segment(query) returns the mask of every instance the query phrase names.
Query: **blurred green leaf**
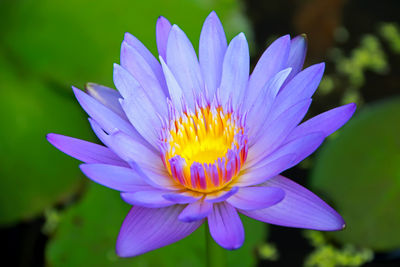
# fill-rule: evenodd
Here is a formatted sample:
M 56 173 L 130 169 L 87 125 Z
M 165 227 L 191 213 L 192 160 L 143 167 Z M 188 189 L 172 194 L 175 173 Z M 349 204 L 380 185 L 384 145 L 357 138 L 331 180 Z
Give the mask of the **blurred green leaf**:
M 128 205 L 121 200 L 117 192 L 93 183 L 80 203 L 66 211 L 61 217 L 59 228 L 48 244 L 46 256 L 48 263 L 52 266 L 161 266 L 172 267 L 187 266 L 200 267 L 206 265 L 205 232 L 206 227 L 202 226 L 190 236 L 176 243 L 134 258 L 126 259 L 119 258 L 114 252 L 117 235 L 123 220 L 129 209 Z M 234 251 L 226 251 L 219 247 L 212 249 L 220 249 L 227 259 L 227 266 L 254 266 L 256 262 L 256 246 L 265 240 L 266 228 L 265 224 L 242 216 L 246 234 L 245 245 L 241 249 Z
M 114 1 L 102 0 L 72 0 L 64 1 L 42 0 L 19 0 L 14 4 L 9 6 L 13 15 L 5 17 L 1 24 L 12 25 L 9 29 L 4 27 L 0 37 L 3 44 L 10 52 L 18 56 L 24 67 L 68 85 L 72 84 L 82 87 L 84 83 L 91 81 L 102 84 L 112 85 L 112 71 L 114 62 L 119 62 L 119 49 L 125 32 L 130 32 L 141 40 L 152 52 L 156 52 L 155 35 L 155 24 L 158 16 L 162 15 L 168 18 L 171 22 L 179 25 L 188 35 L 196 47 L 198 42 L 200 30 L 204 20 L 211 10 L 216 10 L 226 27 L 229 36 L 248 29 L 241 13 L 236 0 L 196 1 L 172 0 L 166 1 L 162 0 L 146 1 L 118 0 Z
M 337 137 L 326 144 L 316 158 L 315 167 L 312 174 L 312 187 L 322 193 L 335 204 L 337 209 L 348 223 L 345 230 L 332 233 L 332 237 L 343 243 L 349 243 L 378 250 L 390 250 L 400 247 L 400 215 L 398 207 L 400 199 L 400 98 L 379 103 L 365 108 L 351 120 L 339 133 Z
M 83 180 L 77 167 L 77 161 L 70 158 L 54 148 L 48 143 L 45 137 L 48 132 L 56 132 L 88 139 L 88 128 L 86 119 L 78 104 L 71 101 L 73 97 L 71 93 L 64 92 L 53 88 L 27 76 L 13 74 L 6 65 L 0 53 L 0 78 L 2 82 L 0 92 L 0 119 L 2 123 L 0 133 L 0 160 L 1 164 L 0 173 L 0 224 L 10 224 L 22 219 L 26 219 L 37 215 L 45 209 L 66 198 L 76 191 Z

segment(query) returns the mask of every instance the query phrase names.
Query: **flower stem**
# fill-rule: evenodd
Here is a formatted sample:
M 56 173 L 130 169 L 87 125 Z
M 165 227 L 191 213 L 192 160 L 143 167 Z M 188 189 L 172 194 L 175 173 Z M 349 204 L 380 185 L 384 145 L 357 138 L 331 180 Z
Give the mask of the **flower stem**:
M 205 230 L 206 252 L 206 266 L 209 267 L 223 267 L 227 266 L 227 254 L 225 250 L 214 242 L 209 232 L 209 228 L 207 223 L 205 223 Z

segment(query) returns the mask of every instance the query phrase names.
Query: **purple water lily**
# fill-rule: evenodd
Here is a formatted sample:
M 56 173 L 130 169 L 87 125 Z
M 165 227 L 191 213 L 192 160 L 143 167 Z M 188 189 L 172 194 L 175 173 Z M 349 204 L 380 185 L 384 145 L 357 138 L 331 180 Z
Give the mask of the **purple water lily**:
M 138 39 L 127 33 L 122 44 L 120 65 L 114 65 L 114 82 L 118 91 L 95 84 L 87 84 L 87 93 L 73 88 L 78 101 L 89 116 L 92 128 L 104 146 L 57 134 L 48 134 L 48 141 L 65 153 L 85 163 L 80 166 L 86 176 L 98 183 L 121 192 L 122 199 L 133 206 L 123 222 L 117 242 L 117 254 L 123 257 L 135 256 L 168 245 L 189 235 L 206 221 L 213 239 L 225 249 L 237 249 L 243 244 L 245 233 L 238 213 L 264 222 L 285 226 L 329 231 L 342 229 L 345 223 L 339 214 L 310 191 L 279 174 L 297 164 L 317 149 L 326 137 L 343 125 L 355 112 L 355 103 L 333 109 L 301 123 L 311 103 L 311 97 L 318 86 L 324 71 L 324 64 L 317 64 L 302 70 L 306 49 L 306 40 L 302 35 L 292 39 L 287 35 L 275 40 L 263 54 L 250 76 L 248 44 L 244 34 L 240 33 L 227 44 L 223 28 L 214 11 L 205 20 L 200 36 L 199 59 L 189 40 L 180 28 L 162 17 L 157 20 L 156 32 L 159 62 Z

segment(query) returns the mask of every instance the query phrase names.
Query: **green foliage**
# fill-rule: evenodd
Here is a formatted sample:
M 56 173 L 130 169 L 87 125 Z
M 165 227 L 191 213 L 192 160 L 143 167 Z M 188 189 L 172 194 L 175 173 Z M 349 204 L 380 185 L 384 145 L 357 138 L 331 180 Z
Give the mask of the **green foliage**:
M 205 227 L 201 226 L 196 232 L 183 240 L 171 245 L 134 258 L 126 259 L 118 258 L 114 251 L 116 239 L 120 226 L 130 207 L 120 199 L 118 192 L 103 187 L 92 183 L 89 190 L 85 195 L 81 202 L 67 210 L 61 217 L 59 228 L 48 245 L 46 257 L 49 264 L 53 266 L 163 266 L 169 267 L 182 266 L 205 266 L 206 262 L 205 251 Z M 251 257 L 257 249 L 257 245 L 262 243 L 265 239 L 266 229 L 265 224 L 243 216 L 242 218 L 246 232 L 246 239 L 243 247 L 235 251 L 226 251 L 214 243 L 211 248 L 219 254 L 220 266 L 254 266 L 256 257 Z
M 400 98 L 380 103 L 370 107 L 366 107 L 349 122 L 340 132 L 337 137 L 331 140 L 323 146 L 316 158 L 311 178 L 311 184 L 314 190 L 334 202 L 335 207 L 344 218 L 348 225 L 343 231 L 329 233 L 331 237 L 343 244 L 348 243 L 376 250 L 390 250 L 400 247 L 400 214 L 397 209 L 400 201 L 400 145 L 399 141 L 400 123 Z
M 338 266 L 342 267 L 349 266 L 353 267 L 360 266 L 367 262 L 371 261 L 373 258 L 373 252 L 368 249 L 358 249 L 351 245 L 346 244 L 343 248 L 339 249 L 328 243 L 323 234 L 323 233 L 316 231 L 305 231 L 305 235 L 309 240 L 311 244 L 316 248 L 307 258 L 304 264 L 305 267 L 333 267 Z
M 400 54 L 400 29 L 398 25 L 394 23 L 384 23 L 380 26 L 379 30 L 382 37 L 389 43 L 390 47 L 394 53 Z

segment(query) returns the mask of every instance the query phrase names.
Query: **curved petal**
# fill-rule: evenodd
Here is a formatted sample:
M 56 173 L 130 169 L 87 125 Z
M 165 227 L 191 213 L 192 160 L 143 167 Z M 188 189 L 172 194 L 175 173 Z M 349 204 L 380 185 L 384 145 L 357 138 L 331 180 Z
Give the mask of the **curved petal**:
M 163 195 L 167 193 L 167 191 L 162 191 L 153 189 L 153 190 L 133 192 L 133 193 L 129 192 L 125 192 L 121 193 L 121 198 L 126 202 L 129 204 L 148 208 L 161 208 L 177 204 L 164 198 Z
M 167 95 L 167 89 L 165 84 L 165 80 L 163 74 L 160 64 L 150 51 L 135 37 L 129 33 L 125 33 L 124 40 L 125 41 L 131 46 L 135 48 L 151 67 L 154 73 L 157 77 L 164 91 L 165 95 Z
M 90 117 L 94 119 L 108 134 L 118 129 L 135 138 L 139 140 L 144 140 L 141 136 L 128 122 L 99 102 L 92 97 L 77 88 L 73 87 L 73 90 L 78 101 L 82 107 L 87 113 Z
M 203 196 L 200 194 L 195 194 L 192 192 L 179 192 L 177 193 L 168 193 L 163 195 L 164 198 L 177 204 L 186 204 L 195 202 Z
M 185 34 L 177 25 L 173 25 L 169 34 L 167 46 L 167 54 L 166 56 L 168 65 L 173 74 L 183 90 L 185 97 L 185 99 L 188 103 L 190 107 L 194 108 L 194 103 L 193 92 L 203 92 L 204 86 L 199 64 L 194 48 Z
M 49 142 L 58 149 L 68 155 L 86 163 L 101 163 L 119 166 L 128 166 L 126 162 L 125 162 L 114 153 L 109 148 L 96 144 L 86 141 L 70 137 L 52 133 L 49 133 L 46 137 Z
M 157 171 L 157 172 L 148 168 L 144 168 L 140 166 L 134 162 L 129 162 L 132 168 L 140 174 L 141 174 L 143 178 L 146 182 L 154 187 L 159 189 L 162 190 L 179 190 L 184 189 L 182 185 L 178 184 L 172 177 L 170 177 L 168 173 L 164 172 L 164 173 Z
M 216 242 L 221 246 L 226 249 L 230 250 L 237 249 L 241 247 L 244 241 L 244 229 L 240 218 L 235 208 L 233 208 L 230 204 L 223 202 L 224 203 L 214 204 L 213 206 L 213 210 L 208 216 L 208 223 L 211 235 Z
M 249 77 L 249 55 L 248 44 L 245 35 L 242 33 L 233 38 L 228 47 L 225 54 L 223 62 L 222 70 L 222 74 L 220 88 L 219 93 L 221 98 L 222 104 L 226 104 L 231 97 L 234 108 L 237 105 L 246 88 Z
M 213 204 L 202 200 L 199 200 L 196 202 L 188 204 L 185 208 L 180 214 L 178 218 L 180 221 L 187 222 L 191 222 L 201 220 L 205 218 L 210 214 L 212 210 Z
M 296 158 L 296 153 L 288 154 L 282 156 L 278 158 L 275 157 L 271 159 L 268 158 L 262 161 L 250 168 L 245 165 L 243 168 L 244 171 L 238 177 L 236 182 L 234 182 L 235 186 L 248 186 L 261 184 L 270 178 L 275 176 L 279 174 L 283 171 L 287 169 L 291 166 L 293 166 L 293 162 Z
M 340 230 L 344 228 L 345 224 L 341 216 L 327 204 L 310 191 L 294 182 L 282 176 L 277 176 L 262 184 L 265 186 L 279 187 L 285 191 L 285 196 L 282 201 L 275 205 L 261 210 L 247 211 L 241 210 L 240 212 L 249 217 L 268 223 L 284 226 L 310 229 L 328 231 Z
M 103 164 L 81 164 L 80 167 L 81 171 L 89 178 L 95 182 L 115 190 L 126 192 L 147 190 L 152 189 L 133 169 L 122 167 Z
M 222 69 L 222 65 L 224 58 L 225 53 L 227 46 L 227 42 L 223 28 L 221 23 L 216 13 L 212 11 L 205 21 L 203 25 L 202 30 L 200 35 L 199 48 L 199 60 L 203 78 L 207 88 L 211 100 L 216 90 L 219 86 L 221 81 Z
M 173 105 L 176 109 L 180 111 L 182 110 L 182 106 L 181 105 L 184 98 L 184 92 L 180 85 L 178 83 L 176 79 L 169 68 L 166 64 L 162 57 L 159 57 L 163 69 L 167 84 L 170 97 L 171 100 L 174 105 Z M 193 96 L 190 98 L 193 99 Z M 186 98 L 185 101 L 187 101 Z
M 85 87 L 89 95 L 91 96 L 115 113 L 119 115 L 122 118 L 128 121 L 128 119 L 125 114 L 120 104 L 119 99 L 122 98 L 118 91 L 104 86 L 93 83 L 87 83 Z
M 158 52 L 161 57 L 165 59 L 166 59 L 166 50 L 168 38 L 169 33 L 171 28 L 171 24 L 165 17 L 161 16 L 160 16 L 157 21 L 156 26 L 156 39 Z
M 263 164 L 262 161 L 272 161 L 278 159 L 284 155 L 286 155 L 289 153 L 294 153 L 295 157 L 293 158 L 291 163 L 286 166 L 286 169 L 290 168 L 294 166 L 314 152 L 321 144 L 325 138 L 324 134 L 321 132 L 314 132 L 300 137 L 287 143 L 283 145 L 279 148 L 257 164 L 253 167 L 257 167 Z M 284 171 L 285 169 L 281 170 Z
M 121 105 L 130 121 L 135 128 L 141 135 L 146 140 L 156 148 L 158 144 L 158 134 L 157 130 L 161 128 L 161 122 L 153 105 L 146 94 L 142 86 L 123 68 L 115 63 L 114 68 L 114 83 L 125 99 L 121 101 Z M 125 95 L 130 95 L 129 97 L 125 97 Z
M 290 47 L 290 35 L 285 35 L 274 41 L 266 50 L 262 55 L 255 67 L 250 77 L 243 106 L 247 109 L 254 102 L 258 96 L 260 91 L 270 78 L 283 69 L 287 67 L 287 60 L 289 55 Z
M 300 72 L 303 66 L 306 55 L 307 49 L 307 41 L 306 37 L 303 33 L 302 35 L 297 36 L 291 40 L 289 57 L 288 58 L 287 63 L 287 67 L 291 67 L 292 71 L 287 80 L 288 81 L 289 81 L 299 72 Z
M 249 108 L 247 116 L 247 122 L 246 122 L 249 127 L 249 136 L 257 136 L 259 130 L 264 124 L 267 120 L 269 114 L 276 97 L 281 87 L 287 78 L 291 71 L 290 67 L 279 72 L 270 79 L 262 89 L 259 95 L 255 101 Z
M 328 136 L 344 125 L 352 116 L 354 113 L 356 108 L 356 104 L 351 103 L 346 105 L 332 109 L 316 116 L 310 119 L 296 127 L 293 131 L 288 137 L 288 141 L 290 141 L 307 134 L 318 131 L 323 132 L 325 137 Z
M 309 67 L 299 73 L 292 79 L 288 83 L 279 93 L 273 106 L 272 111 L 270 114 L 271 119 L 276 118 L 282 112 L 299 101 L 299 99 L 308 99 L 313 95 L 319 84 L 323 74 L 325 65 L 324 63 L 319 63 L 321 64 L 316 64 Z
M 267 208 L 276 204 L 283 200 L 285 193 L 281 188 L 275 187 L 267 187 L 259 186 L 257 187 L 245 187 L 239 189 L 238 193 L 227 199 L 227 202 L 237 209 L 246 210 L 255 210 L 260 209 Z
M 183 205 L 175 205 L 170 207 L 157 209 L 138 207 L 133 207 L 128 214 L 123 223 L 117 240 L 116 251 L 119 256 L 124 257 L 133 257 L 178 241 L 189 235 L 197 229 L 203 222 L 202 220 L 190 223 L 182 222 L 178 220 L 178 215 L 180 214 L 184 207 Z
M 311 103 L 311 99 L 308 99 L 301 101 L 288 109 L 281 114 L 271 123 L 266 122 L 264 126 L 260 130 L 261 133 L 258 138 L 253 142 L 254 144 L 249 149 L 248 157 L 246 161 L 247 166 L 252 166 L 261 160 L 272 152 L 282 144 L 290 133 L 298 124 L 302 120 L 308 109 Z
M 235 186 L 227 190 L 221 190 L 216 193 L 211 194 L 207 194 L 205 198 L 205 201 L 211 203 L 216 203 L 224 201 L 230 197 L 238 192 L 239 188 L 240 187 Z
M 128 71 L 141 86 L 144 92 L 158 113 L 163 114 L 167 114 L 166 96 L 160 83 L 156 75 L 153 71 L 151 67 L 142 55 L 133 47 L 124 41 L 121 47 L 121 57 L 120 61 L 123 68 Z M 130 92 L 126 92 L 126 90 L 122 90 L 121 93 L 124 93 L 123 98 L 135 97 L 137 92 L 131 92 L 136 89 L 133 85 Z M 161 66 L 159 66 L 159 67 L 161 71 Z

